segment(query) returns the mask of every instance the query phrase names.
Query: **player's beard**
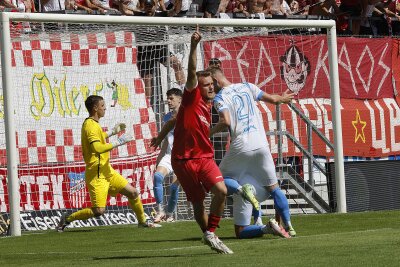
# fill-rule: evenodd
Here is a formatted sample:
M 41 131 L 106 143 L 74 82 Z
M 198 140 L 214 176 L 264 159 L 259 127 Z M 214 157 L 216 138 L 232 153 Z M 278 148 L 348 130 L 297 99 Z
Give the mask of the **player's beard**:
M 209 100 L 213 100 L 215 96 L 215 92 L 209 92 L 207 95 L 207 99 Z

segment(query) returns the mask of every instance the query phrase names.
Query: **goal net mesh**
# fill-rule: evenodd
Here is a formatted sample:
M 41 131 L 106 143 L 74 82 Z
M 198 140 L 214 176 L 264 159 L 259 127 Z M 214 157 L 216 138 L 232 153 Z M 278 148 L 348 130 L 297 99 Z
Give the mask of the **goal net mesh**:
M 195 27 L 181 26 L 114 25 L 18 22 L 11 25 L 12 49 L 12 77 L 16 108 L 16 130 L 21 203 L 22 230 L 42 230 L 54 228 L 62 212 L 71 212 L 91 205 L 84 178 L 85 165 L 82 158 L 81 143 L 81 124 L 89 116 L 84 104 L 86 97 L 93 94 L 102 96 L 105 100 L 107 111 L 100 123 L 105 131 L 119 122 L 127 123 L 127 130 L 135 137 L 132 142 L 112 150 L 110 155 L 112 166 L 139 190 L 147 214 L 151 216 L 155 202 L 153 187 L 153 176 L 159 151 L 150 147 L 151 137 L 156 136 L 162 125 L 163 117 L 168 111 L 166 100 L 166 91 L 172 88 L 183 88 L 186 78 L 190 39 Z M 333 151 L 310 127 L 310 123 L 332 143 L 332 127 L 330 111 L 329 79 L 313 82 L 309 77 L 311 68 L 328 74 L 326 35 L 319 29 L 302 29 L 246 27 L 211 27 L 201 26 L 202 39 L 198 53 L 198 70 L 207 68 L 211 59 L 219 59 L 225 75 L 233 82 L 252 82 L 269 94 L 280 94 L 289 89 L 297 94 L 292 108 L 286 105 L 276 106 L 262 103 L 258 106 L 263 118 L 271 151 L 275 161 L 282 188 L 288 197 L 292 214 L 324 212 L 319 206 L 328 203 L 328 191 L 324 165 L 333 155 Z M 108 199 L 107 206 L 107 215 L 86 222 L 78 221 L 73 223 L 73 227 L 136 223 L 136 217 L 130 209 L 126 198 L 119 195 Z M 6 146 L 3 107 L 0 111 L 0 219 L 6 221 L 9 215 Z M 215 150 L 215 160 L 219 163 L 229 146 L 229 135 L 227 131 L 212 137 Z M 193 219 L 193 211 L 181 189 L 176 212 L 176 219 Z M 275 215 L 272 199 L 261 203 L 263 214 Z M 228 198 L 224 216 L 231 217 L 232 201 Z M 170 178 L 166 178 L 165 183 L 165 204 L 168 200 Z M 316 199 L 305 198 L 307 190 L 317 195 Z M 217 122 L 218 116 L 213 110 L 213 123 Z M 315 92 L 324 97 L 313 98 Z M 209 195 L 206 200 L 208 206 L 210 199 Z

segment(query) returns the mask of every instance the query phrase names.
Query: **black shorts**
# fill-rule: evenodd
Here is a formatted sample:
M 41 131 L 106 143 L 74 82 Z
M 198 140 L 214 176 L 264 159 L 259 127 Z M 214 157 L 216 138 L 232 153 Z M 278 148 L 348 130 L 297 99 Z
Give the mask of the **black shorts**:
M 153 45 L 151 46 L 138 46 L 137 51 L 138 51 L 137 58 L 137 64 L 139 72 L 142 78 L 147 75 L 155 73 L 154 72 L 154 70 L 157 63 L 161 63 L 163 64 L 167 61 L 168 55 L 168 49 L 166 45 Z
M 203 12 L 207 12 L 213 15 L 215 15 L 217 14 L 220 3 L 220 0 L 203 0 L 202 6 Z
M 339 8 L 342 12 L 346 12 L 351 16 L 360 16 L 362 11 L 361 6 L 348 6 L 344 4 L 341 4 L 339 7 Z

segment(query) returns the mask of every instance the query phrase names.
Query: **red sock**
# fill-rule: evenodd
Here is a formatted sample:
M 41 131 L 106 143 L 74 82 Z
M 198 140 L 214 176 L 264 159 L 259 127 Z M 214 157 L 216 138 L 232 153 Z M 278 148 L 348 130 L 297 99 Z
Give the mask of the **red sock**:
M 208 222 L 207 231 L 211 232 L 215 232 L 216 228 L 217 228 L 221 218 L 221 216 L 213 215 L 215 214 L 210 214 L 208 220 Z

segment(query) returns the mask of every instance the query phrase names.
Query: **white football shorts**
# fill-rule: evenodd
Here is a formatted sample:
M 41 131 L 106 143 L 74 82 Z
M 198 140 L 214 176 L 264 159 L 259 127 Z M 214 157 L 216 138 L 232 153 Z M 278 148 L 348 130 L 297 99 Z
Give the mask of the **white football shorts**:
M 171 173 L 172 175 L 173 171 L 171 161 L 171 154 L 166 153 L 162 158 L 157 166 L 161 166 L 167 169 L 170 175 Z
M 268 147 L 263 147 L 258 149 L 244 152 L 234 152 L 228 151 L 225 156 L 222 160 L 219 166 L 222 173 L 224 177 L 230 177 L 238 181 L 241 185 L 245 184 L 244 179 L 248 179 L 250 177 L 254 178 L 255 183 L 251 183 L 255 186 L 257 185 L 262 186 L 270 186 L 278 183 L 276 174 L 275 165 L 272 156 Z

